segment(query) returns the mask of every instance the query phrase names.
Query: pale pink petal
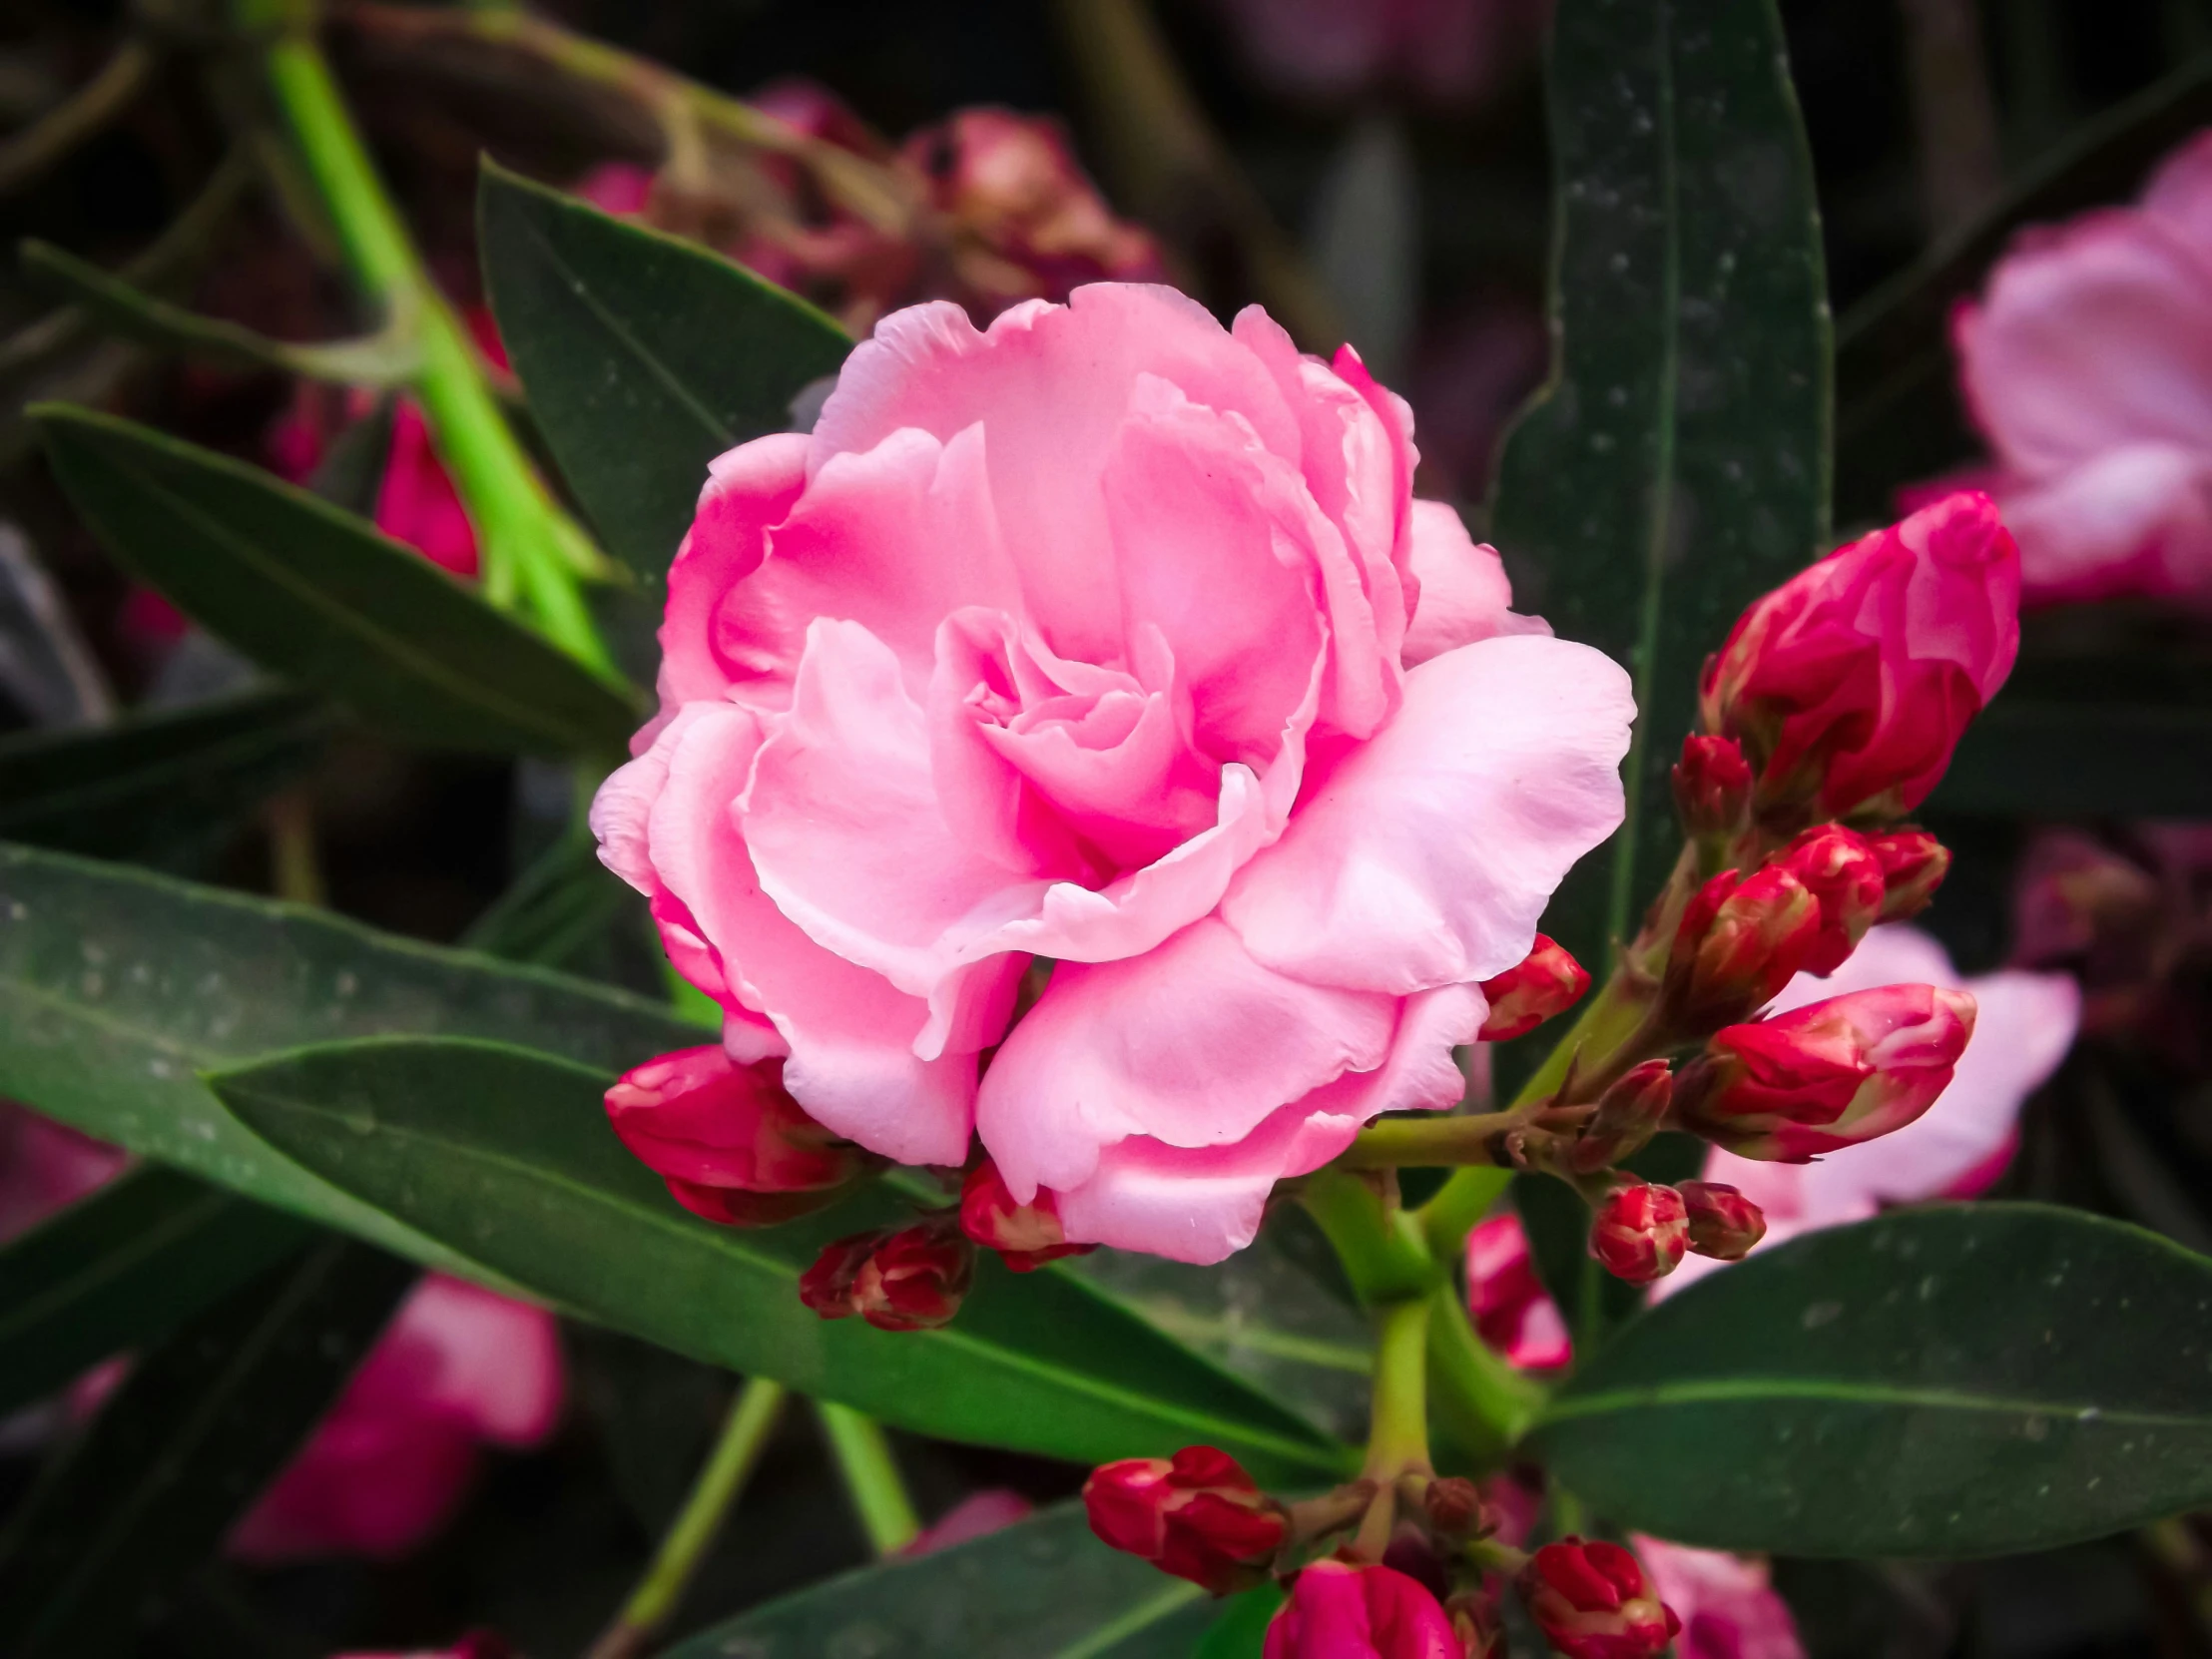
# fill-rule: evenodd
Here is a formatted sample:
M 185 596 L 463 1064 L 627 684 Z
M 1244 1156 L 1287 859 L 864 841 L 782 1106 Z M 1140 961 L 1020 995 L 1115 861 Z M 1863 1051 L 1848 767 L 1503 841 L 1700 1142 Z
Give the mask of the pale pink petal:
M 2212 129 L 2207 129 L 2175 151 L 2162 164 L 2141 199 L 2144 212 L 2158 222 L 2162 228 L 2212 258 Z
M 808 439 L 800 434 L 771 434 L 733 449 L 712 462 L 697 516 L 670 569 L 667 609 L 659 637 L 663 653 L 659 685 L 664 720 L 684 701 L 725 699 L 733 685 L 758 679 L 761 661 L 746 642 L 726 642 L 718 626 L 718 614 L 730 590 L 758 568 L 766 552 L 768 530 L 788 514 L 804 485 Z M 736 661 L 723 652 L 727 643 L 739 647 Z
M 1401 649 L 1407 669 L 1461 646 L 1505 634 L 1551 634 L 1544 620 L 1512 613 L 1510 584 L 1495 548 L 1473 542 L 1456 510 L 1441 502 L 1414 500 L 1411 505 L 1411 568 L 1419 597 Z
M 1634 712 L 1630 682 L 1618 665 L 1588 647 L 1545 637 L 1496 638 L 1448 652 L 1409 673 L 1400 713 L 1375 740 L 1350 754 L 1300 809 L 1282 839 L 1242 870 L 1224 902 L 1223 915 L 1259 962 L 1317 982 L 1397 993 L 1495 976 L 1527 955 L 1544 905 L 1569 866 L 1618 828 L 1624 812 L 1619 773 Z
M 2212 446 L 2200 450 L 2164 443 L 2133 443 L 2115 447 L 2042 479 L 2000 479 L 1997 492 L 2000 509 L 2020 548 L 2023 597 L 2040 603 L 2073 602 L 2127 593 L 2186 594 L 2212 587 Z
M 1674 1647 L 1679 1659 L 1805 1659 L 1805 1649 L 1787 1604 L 1772 1586 L 1770 1572 L 1763 1561 L 1718 1551 L 1691 1548 L 1642 1534 L 1631 1534 L 1631 1546 L 1651 1578 L 1660 1600 L 1675 1612 L 1683 1625 Z
M 428 1274 L 403 1305 L 384 1341 L 419 1343 L 435 1356 L 436 1364 L 414 1396 L 422 1406 L 448 1411 L 487 1438 L 517 1447 L 535 1444 L 552 1431 L 563 1397 L 563 1370 L 555 1318 L 549 1312 L 447 1276 Z

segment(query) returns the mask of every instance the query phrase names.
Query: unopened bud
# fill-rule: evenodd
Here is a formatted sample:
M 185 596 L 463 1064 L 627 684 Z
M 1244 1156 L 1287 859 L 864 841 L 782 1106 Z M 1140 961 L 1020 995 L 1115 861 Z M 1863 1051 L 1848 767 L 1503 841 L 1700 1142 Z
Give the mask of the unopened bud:
M 1015 1272 L 1029 1272 L 1053 1260 L 1090 1253 L 1096 1245 L 1068 1243 L 1061 1227 L 1053 1194 L 1039 1187 L 1034 1202 L 1024 1205 L 1015 1201 L 993 1162 L 986 1158 L 964 1179 L 959 1208 L 959 1229 L 975 1244 L 998 1251 L 1006 1265 Z
M 1589 1242 L 1590 1252 L 1610 1274 L 1632 1284 L 1649 1284 L 1673 1272 L 1682 1259 L 1688 1240 L 1687 1216 L 1682 1196 L 1670 1187 L 1637 1183 L 1613 1189 L 1602 1202 L 1594 1219 Z
M 1891 831 L 1872 835 L 1867 838 L 1883 870 L 1885 890 L 1880 919 L 1885 922 L 1908 919 L 1926 909 L 1948 871 L 1952 855 L 1930 831 L 1911 826 Z
M 1591 1120 L 1567 1153 L 1569 1167 L 1577 1174 L 1590 1174 L 1625 1160 L 1650 1141 L 1661 1125 L 1671 1104 L 1673 1081 L 1665 1058 L 1638 1063 L 1603 1092 Z
M 1477 1590 L 1461 1592 L 1450 1597 L 1443 1606 L 1465 1659 L 1501 1659 L 1506 1651 L 1504 1626 L 1495 1595 Z
M 605 1101 L 611 1125 L 630 1152 L 663 1178 L 676 1201 L 708 1220 L 735 1226 L 774 1226 L 833 1203 L 847 1185 L 881 1162 L 810 1118 L 782 1085 L 782 1059 L 739 1065 L 718 1045 L 667 1053 L 632 1070 L 607 1091 Z
M 1422 1491 L 1422 1504 L 1429 1525 L 1438 1531 L 1456 1536 L 1484 1534 L 1495 1530 L 1495 1518 L 1486 1511 L 1478 1485 L 1465 1477 L 1451 1476 L 1431 1480 Z
M 1772 999 L 1800 969 L 1821 933 L 1820 903 L 1791 870 L 1771 862 L 1744 879 L 1734 870 L 1722 871 L 1704 884 L 1685 908 L 1667 968 L 1665 994 L 1678 1025 L 1692 1032 L 1708 1031 L 1753 1012 Z
M 1885 882 L 1881 860 L 1863 836 L 1842 825 L 1828 824 L 1805 830 L 1774 860 L 1795 875 L 1820 904 L 1820 924 L 1801 970 L 1825 976 L 1840 967 L 1884 910 Z
M 1213 1446 L 1184 1447 L 1171 1458 L 1135 1458 L 1101 1465 L 1085 1481 L 1083 1497 L 1092 1531 L 1110 1546 L 1141 1557 L 1166 1572 L 1194 1582 L 1219 1595 L 1260 1583 L 1286 1538 L 1289 1523 L 1283 1506 L 1263 1492 L 1235 1458 Z
M 1685 739 L 1681 760 L 1672 768 L 1671 779 L 1678 814 L 1686 834 L 1694 839 L 1732 837 L 1748 825 L 1754 779 L 1740 746 L 1731 738 L 1693 733 Z
M 938 1328 L 954 1318 L 972 1280 L 974 1247 L 942 1218 L 935 1217 L 910 1227 L 858 1235 L 832 1242 L 801 1277 L 798 1290 L 804 1304 L 826 1320 L 857 1316 L 874 1328 L 895 1333 Z
M 1680 1630 L 1680 1620 L 1660 1600 L 1633 1554 L 1616 1544 L 1570 1536 L 1538 1549 L 1518 1578 L 1526 1609 L 1551 1645 L 1567 1659 L 1657 1659 Z
M 1520 963 L 1479 986 L 1490 1010 L 1476 1037 L 1482 1041 L 1502 1041 L 1521 1035 L 1570 1006 L 1584 994 L 1590 983 L 1590 975 L 1565 949 L 1543 934 L 1536 934 L 1532 950 Z
M 1760 1242 L 1768 1228 L 1760 1207 L 1732 1185 L 1686 1180 L 1675 1185 L 1686 1208 L 1689 1250 L 1699 1255 L 1723 1261 L 1740 1261 Z
M 1676 1093 L 1676 1118 L 1689 1128 L 1742 1157 L 1796 1163 L 1889 1133 L 1918 1119 L 1941 1093 L 1972 1033 L 1976 1006 L 1968 992 L 1921 984 L 1897 984 L 1838 996 L 1760 1021 L 1730 1026 L 1715 1035 L 1704 1054 L 1687 1069 Z

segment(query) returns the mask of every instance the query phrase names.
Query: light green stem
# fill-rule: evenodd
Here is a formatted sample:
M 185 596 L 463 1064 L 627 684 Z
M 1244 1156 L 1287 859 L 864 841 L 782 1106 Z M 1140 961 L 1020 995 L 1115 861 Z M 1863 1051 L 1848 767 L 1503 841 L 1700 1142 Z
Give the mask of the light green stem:
M 1300 1191 L 1301 1201 L 1328 1237 L 1363 1304 L 1373 1307 L 1423 1296 L 1437 1280 L 1440 1268 L 1414 1218 L 1394 1206 L 1386 1206 L 1375 1183 L 1340 1168 L 1328 1167 L 1308 1178 Z
M 1378 1336 L 1371 1409 L 1371 1432 L 1363 1473 L 1385 1483 L 1408 1471 L 1429 1468 L 1427 1424 L 1427 1349 L 1432 1297 L 1420 1297 L 1386 1305 L 1378 1313 Z
M 1546 1389 L 1487 1347 L 1474 1330 L 1461 1297 L 1448 1283 L 1432 1293 L 1428 1334 L 1428 1362 L 1438 1420 L 1467 1453 L 1485 1459 L 1500 1458 L 1530 1424 L 1546 1397 Z
M 523 593 L 548 637 L 591 667 L 613 677 L 611 661 L 577 585 L 577 574 L 603 568 L 603 562 L 579 527 L 553 502 L 499 408 L 470 339 L 426 272 L 374 168 L 310 27 L 312 18 L 289 0 L 235 0 L 241 22 L 267 35 L 264 62 L 273 97 L 335 231 L 356 284 L 415 338 L 421 359 L 412 387 L 480 540 L 486 595 L 501 604 Z
M 922 1529 L 883 1430 L 873 1419 L 844 1405 L 820 1399 L 815 1402 L 841 1475 L 872 1548 L 880 1556 L 892 1555 L 912 1541 Z
M 783 1385 L 763 1378 L 749 1380 L 736 1397 L 714 1447 L 646 1573 L 612 1625 L 595 1641 L 587 1659 L 624 1659 L 639 1652 L 676 1609 L 708 1549 L 749 1478 L 788 1397 Z

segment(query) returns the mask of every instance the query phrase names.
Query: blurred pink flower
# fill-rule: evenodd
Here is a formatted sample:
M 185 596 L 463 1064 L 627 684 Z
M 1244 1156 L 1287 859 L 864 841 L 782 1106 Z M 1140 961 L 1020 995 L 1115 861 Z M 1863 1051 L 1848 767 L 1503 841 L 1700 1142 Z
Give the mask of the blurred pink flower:
M 1683 1624 L 1675 1643 L 1676 1659 L 1805 1659 L 1805 1650 L 1789 1608 L 1773 1587 L 1764 1562 L 1728 1553 L 1687 1547 L 1642 1534 L 1633 1534 L 1630 1541 L 1650 1576 L 1660 1599 L 1675 1611 Z
M 1996 461 L 1984 479 L 2020 545 L 2024 595 L 2030 601 L 2076 600 L 2131 593 L 2212 599 L 2212 130 L 2169 157 L 2135 207 L 2098 210 L 2063 226 L 2032 230 L 1998 263 L 1980 301 L 1960 304 L 1951 324 L 1964 395 Z
M 122 1170 L 129 1159 L 123 1151 L 11 1102 L 0 1101 L 0 1243 L 14 1238 L 102 1186 Z
M 513 1651 L 504 1640 L 492 1632 L 477 1631 L 466 1634 L 452 1647 L 435 1650 L 423 1650 L 407 1653 L 338 1655 L 332 1659 L 513 1659 Z
M 1571 1358 L 1571 1344 L 1560 1312 L 1541 1286 L 1520 1219 L 1512 1213 L 1499 1213 L 1477 1224 L 1469 1233 L 1466 1249 L 1466 1269 L 1471 1317 L 1482 1340 L 1518 1368 L 1548 1371 L 1565 1366 Z
M 1221 0 L 1255 70 L 1290 93 L 1335 99 L 1383 85 L 1403 86 L 1437 103 L 1464 102 L 1492 90 L 1533 55 L 1549 13 L 1548 0 Z
M 257 1565 L 331 1554 L 400 1556 L 424 1541 L 456 1508 L 476 1468 L 480 1442 L 523 1448 L 541 1442 L 553 1429 L 563 1396 L 563 1370 L 553 1315 L 448 1277 L 432 1274 L 416 1287 L 308 1442 L 240 1523 L 228 1543 L 230 1554 Z
M 924 1529 L 899 1552 L 911 1556 L 925 1555 L 985 1536 L 1029 1517 L 1034 1506 L 1018 1493 L 1004 1488 L 987 1488 L 968 1495 Z

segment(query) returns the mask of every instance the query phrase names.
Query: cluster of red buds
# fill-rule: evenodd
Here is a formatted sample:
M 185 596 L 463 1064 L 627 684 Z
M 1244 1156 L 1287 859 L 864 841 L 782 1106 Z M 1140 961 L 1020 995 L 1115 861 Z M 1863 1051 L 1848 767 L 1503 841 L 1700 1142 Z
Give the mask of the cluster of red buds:
M 1135 1458 L 1101 1466 L 1085 1482 L 1084 1499 L 1093 1531 L 1104 1541 L 1221 1596 L 1276 1578 L 1290 1591 L 1265 1636 L 1264 1659 L 1494 1659 L 1503 1652 L 1502 1594 L 1512 1581 L 1532 1620 L 1567 1659 L 1658 1659 L 1679 1628 L 1632 1554 L 1616 1545 L 1567 1537 L 1528 1554 L 1499 1538 L 1501 1514 L 1472 1481 L 1412 1471 L 1386 1483 L 1365 1478 L 1293 1504 L 1268 1495 L 1234 1459 L 1215 1447 L 1193 1445 L 1168 1458 Z
M 1597 1207 L 1590 1238 L 1590 1252 L 1612 1275 L 1634 1284 L 1648 1284 L 1674 1271 L 1686 1251 L 1722 1261 L 1742 1260 L 1767 1232 L 1760 1208 L 1733 1186 L 1690 1180 L 1671 1186 L 1629 1180 L 1609 1191 Z

